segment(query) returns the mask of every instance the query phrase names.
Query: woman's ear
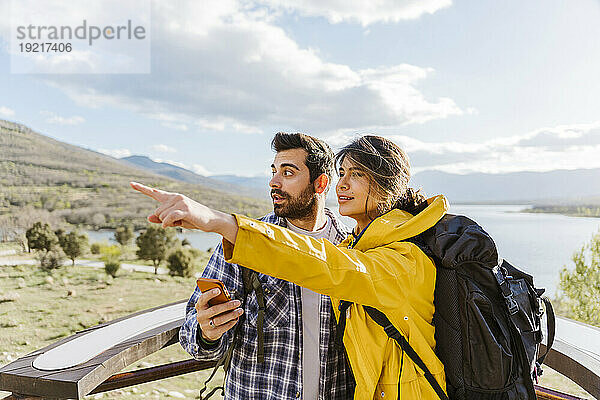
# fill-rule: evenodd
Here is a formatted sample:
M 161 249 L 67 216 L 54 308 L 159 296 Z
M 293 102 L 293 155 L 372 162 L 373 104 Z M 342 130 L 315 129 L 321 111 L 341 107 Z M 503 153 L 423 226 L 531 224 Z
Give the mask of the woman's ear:
M 329 178 L 326 174 L 322 174 L 315 180 L 314 185 L 315 193 L 320 194 L 325 193 L 329 185 Z

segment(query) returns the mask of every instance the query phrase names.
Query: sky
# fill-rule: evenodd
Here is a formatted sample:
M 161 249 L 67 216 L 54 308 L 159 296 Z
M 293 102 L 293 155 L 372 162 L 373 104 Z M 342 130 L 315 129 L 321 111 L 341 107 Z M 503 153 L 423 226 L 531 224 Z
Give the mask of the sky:
M 0 118 L 25 124 L 36 131 L 62 141 L 115 156 L 142 155 L 184 167 L 204 175 L 227 174 L 254 176 L 269 174 L 273 156 L 269 141 L 277 131 L 304 132 L 327 140 L 335 150 L 360 134 L 373 133 L 391 138 L 408 152 L 414 172 L 433 169 L 454 173 L 536 171 L 600 167 L 600 0 L 469 1 L 435 0 L 310 0 L 294 2 L 287 0 L 151 1 L 151 19 L 149 73 L 63 73 L 83 61 L 99 72 L 103 61 L 89 52 L 62 59 L 62 73 L 31 74 L 11 72 L 11 22 L 11 0 L 0 0 Z M 100 0 L 63 2 L 69 13 L 95 18 L 111 18 L 111 7 L 90 7 Z M 65 8 L 57 7 L 44 13 L 65 13 Z

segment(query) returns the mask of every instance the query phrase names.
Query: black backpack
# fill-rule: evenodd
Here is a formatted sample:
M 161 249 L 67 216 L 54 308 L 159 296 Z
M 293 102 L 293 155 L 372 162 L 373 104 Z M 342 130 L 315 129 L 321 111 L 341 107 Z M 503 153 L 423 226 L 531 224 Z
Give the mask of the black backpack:
M 435 310 L 433 320 L 435 326 L 436 354 L 445 366 L 447 396 L 425 364 L 408 342 L 383 313 L 371 307 L 363 306 L 366 311 L 419 367 L 440 398 L 457 400 L 472 399 L 492 400 L 535 399 L 534 382 L 541 373 L 541 365 L 554 340 L 555 326 L 554 314 L 550 302 L 542 296 L 544 289 L 535 289 L 531 276 L 519 270 L 504 260 L 499 259 L 494 241 L 478 224 L 466 217 L 447 214 L 435 225 L 416 237 L 409 239 L 434 260 L 437 272 L 434 300 Z M 548 338 L 545 354 L 539 355 L 539 347 L 542 340 L 541 321 L 544 304 L 547 316 Z M 338 338 L 342 338 L 346 311 L 351 303 L 342 300 Z

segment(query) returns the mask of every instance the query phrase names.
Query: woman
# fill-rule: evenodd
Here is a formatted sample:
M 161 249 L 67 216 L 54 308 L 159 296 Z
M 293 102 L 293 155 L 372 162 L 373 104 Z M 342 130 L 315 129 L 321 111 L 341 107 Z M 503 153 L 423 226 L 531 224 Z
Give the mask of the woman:
M 443 366 L 433 351 L 435 344 L 432 320 L 434 309 L 433 300 L 436 272 L 433 262 L 415 245 L 405 240 L 417 235 L 435 224 L 446 212 L 447 204 L 443 195 L 427 200 L 408 187 L 410 168 L 407 156 L 397 145 L 387 139 L 375 136 L 363 136 L 343 148 L 336 157 L 340 178 L 336 188 L 340 214 L 353 218 L 358 223 L 352 235 L 336 247 L 332 243 L 296 234 L 286 229 L 238 215 L 230 215 L 210 209 L 185 197 L 132 183 L 134 188 L 163 203 L 148 220 L 168 226 L 177 226 L 219 233 L 224 237 L 224 253 L 228 262 L 251 266 L 259 272 L 287 280 L 331 297 L 338 320 L 340 300 L 350 301 L 343 340 L 356 381 L 355 399 L 439 399 L 433 389 L 411 359 L 404 355 L 401 349 L 366 313 L 362 305 L 371 306 L 383 311 L 423 360 L 440 385 L 446 387 Z

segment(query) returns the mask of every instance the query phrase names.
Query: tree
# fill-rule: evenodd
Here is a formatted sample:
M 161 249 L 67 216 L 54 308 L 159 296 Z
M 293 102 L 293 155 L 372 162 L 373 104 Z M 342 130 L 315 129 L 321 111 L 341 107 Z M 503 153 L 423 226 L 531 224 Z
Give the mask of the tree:
M 170 246 L 175 242 L 175 235 L 172 230 L 166 230 L 159 226 L 150 226 L 138 236 L 136 240 L 136 245 L 139 247 L 135 254 L 141 259 L 152 261 L 155 269 L 155 274 L 157 274 L 157 269 L 161 262 L 165 260 Z
M 576 319 L 592 325 L 600 326 L 600 231 L 592 237 L 590 242 L 586 244 L 571 257 L 574 264 L 574 269 L 570 270 L 565 267 L 560 271 L 560 278 L 559 287 L 561 291 L 561 299 L 572 316 Z
M 29 248 L 36 250 L 42 250 L 47 252 L 55 248 L 58 244 L 58 240 L 55 234 L 47 223 L 43 223 L 38 221 L 39 222 L 34 223 L 33 226 L 26 231 L 26 236 Z
M 193 270 L 194 256 L 190 250 L 183 248 L 175 251 L 168 256 L 167 261 L 168 268 L 171 276 L 191 277 Z
M 24 251 L 32 252 L 30 248 L 25 248 L 27 244 L 26 231 L 31 228 L 35 222 L 42 222 L 56 226 L 62 223 L 61 219 L 55 214 L 50 214 L 47 210 L 34 208 L 31 206 L 26 206 L 20 209 L 18 213 L 10 214 L 0 215 L 0 241 L 16 241 L 22 245 Z
M 90 252 L 95 255 L 96 255 L 100 254 L 101 250 L 101 244 L 96 242 L 97 243 L 92 243 L 90 247 Z
M 61 241 L 61 238 L 65 235 L 65 231 L 64 230 L 59 228 L 60 229 L 55 230 L 54 232 L 59 241 L 59 245 Z
M 131 224 L 121 225 L 117 227 L 114 233 L 114 237 L 116 242 L 117 242 L 123 246 L 125 246 L 132 240 L 134 235 L 133 228 Z
M 87 249 L 89 245 L 87 235 L 73 231 L 66 234 L 62 234 L 59 238 L 59 243 L 65 254 L 72 262 L 73 266 L 75 259 L 84 254 Z

